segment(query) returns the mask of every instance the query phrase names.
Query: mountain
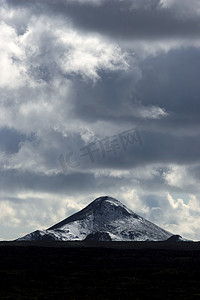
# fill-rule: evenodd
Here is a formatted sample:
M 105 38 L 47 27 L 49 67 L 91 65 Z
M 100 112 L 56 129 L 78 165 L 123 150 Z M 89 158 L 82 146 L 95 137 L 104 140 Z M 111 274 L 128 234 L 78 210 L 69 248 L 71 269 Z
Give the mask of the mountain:
M 161 228 L 135 213 L 129 209 L 119 201 L 109 196 L 103 196 L 96 199 L 83 209 L 60 222 L 51 227 L 46 230 L 38 230 L 18 239 L 18 241 L 43 240 L 70 241 L 68 240 L 87 240 L 118 241 L 161 241 L 166 240 L 173 236 L 173 234 Z

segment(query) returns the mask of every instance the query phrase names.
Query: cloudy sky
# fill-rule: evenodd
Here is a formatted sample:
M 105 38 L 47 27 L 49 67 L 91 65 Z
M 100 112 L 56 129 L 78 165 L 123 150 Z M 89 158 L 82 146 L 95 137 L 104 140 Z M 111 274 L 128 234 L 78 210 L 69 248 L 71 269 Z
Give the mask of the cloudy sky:
M 192 239 L 200 240 L 199 226 L 200 222 L 200 25 L 200 4 L 197 0 L 45 0 L 0 0 L 0 225 L 0 239 L 13 239 L 37 229 L 45 229 L 87 205 L 98 196 L 107 195 L 115 197 L 137 213 L 168 230 Z

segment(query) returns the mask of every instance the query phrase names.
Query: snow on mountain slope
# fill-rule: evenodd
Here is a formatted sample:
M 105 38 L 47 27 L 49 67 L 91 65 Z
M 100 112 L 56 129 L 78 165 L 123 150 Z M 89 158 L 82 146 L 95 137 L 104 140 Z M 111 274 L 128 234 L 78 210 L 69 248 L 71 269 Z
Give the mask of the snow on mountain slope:
M 51 227 L 46 230 L 38 230 L 18 239 L 19 241 L 26 240 L 56 240 L 60 241 L 75 240 L 96 240 L 94 239 L 102 240 L 125 241 L 159 241 L 166 240 L 172 236 L 173 234 L 161 228 L 133 212 L 119 201 L 109 196 L 104 196 L 96 199 L 83 209 Z

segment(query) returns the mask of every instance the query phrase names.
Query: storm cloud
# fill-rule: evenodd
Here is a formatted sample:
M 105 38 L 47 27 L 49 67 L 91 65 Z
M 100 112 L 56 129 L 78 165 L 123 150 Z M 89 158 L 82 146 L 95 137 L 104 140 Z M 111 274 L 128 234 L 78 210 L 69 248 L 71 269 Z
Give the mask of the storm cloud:
M 137 213 L 175 233 L 181 234 L 188 238 L 199 239 L 198 222 L 200 211 L 199 187 L 200 169 L 200 114 L 200 89 L 199 85 L 200 71 L 200 8 L 199 1 L 159 0 L 144 1 L 134 0 L 120 1 L 80 0 L 66 1 L 62 0 L 30 1 L 0 0 L 0 7 L 0 164 L 0 239 L 12 239 L 39 228 L 47 228 L 86 205 L 96 197 L 105 194 L 118 198 Z M 133 141 L 128 133 L 136 127 L 142 142 Z M 88 154 L 82 155 L 89 145 L 94 145 L 93 162 Z M 121 138 L 122 134 L 127 143 L 125 148 Z M 60 164 L 59 157 L 64 157 L 64 165 Z

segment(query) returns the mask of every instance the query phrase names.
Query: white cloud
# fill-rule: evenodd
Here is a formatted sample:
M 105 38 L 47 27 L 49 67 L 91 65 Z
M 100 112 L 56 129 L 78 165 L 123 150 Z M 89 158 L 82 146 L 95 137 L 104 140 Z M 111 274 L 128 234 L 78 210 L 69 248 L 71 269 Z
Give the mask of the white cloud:
M 181 18 L 188 19 L 189 19 L 200 14 L 200 5 L 199 0 L 189 0 L 191 1 L 185 0 L 160 0 L 160 2 L 159 4 L 161 9 L 169 9 L 173 11 L 175 15 Z
M 196 182 L 196 181 L 191 175 L 188 171 L 188 166 L 182 165 L 169 165 L 168 167 L 168 171 L 163 173 L 163 177 L 167 184 L 175 187 L 182 188 L 183 188 L 187 186 L 195 186 Z
M 137 113 L 137 114 L 142 116 L 143 118 L 154 119 L 159 119 L 164 117 L 167 116 L 167 112 L 163 109 L 159 107 L 153 106 L 149 107 L 141 107 Z
M 147 205 L 141 202 L 140 197 L 136 189 L 134 189 L 126 187 L 122 187 L 121 190 L 121 194 L 120 196 L 122 200 L 126 205 L 126 206 L 132 210 L 136 213 L 141 214 L 147 214 L 149 211 L 149 209 Z
M 12 226 L 14 226 L 14 227 L 20 224 L 20 219 L 17 215 L 16 210 L 15 210 L 13 205 L 7 201 L 0 201 L 0 218 L 1 224 Z
M 88 128 L 85 128 L 84 130 L 83 128 L 80 134 L 81 138 L 84 142 L 86 144 L 93 142 L 95 139 L 95 135 L 93 131 Z
M 45 229 L 53 225 L 58 222 L 83 208 L 84 204 L 83 203 L 84 199 L 80 197 L 77 197 L 75 202 L 72 197 L 60 196 L 59 199 L 51 194 L 46 193 L 28 192 L 22 192 L 17 194 L 15 199 L 11 200 L 4 200 L 6 196 L 1 196 L 0 203 L 0 221 L 3 226 L 7 226 L 16 230 L 21 231 L 21 235 L 28 233 L 25 228 L 30 231 L 33 231 L 37 229 Z M 15 236 L 16 232 L 10 235 L 10 239 L 14 239 L 20 236 Z
M 159 193 L 154 195 L 157 200 L 153 207 L 150 199 L 146 198 L 146 202 L 142 201 L 142 197 L 146 194 L 144 192 L 136 191 L 130 189 L 121 195 L 122 199 L 126 199 L 126 204 L 134 211 L 167 230 L 174 234 L 178 234 L 186 238 L 196 240 L 200 240 L 199 230 L 198 232 L 199 224 L 200 211 L 199 204 L 199 199 L 194 195 L 188 195 L 188 201 L 186 201 L 181 198 L 173 198 L 170 193 L 166 193 L 166 197 L 163 198 L 163 191 L 161 197 Z
M 71 74 L 79 74 L 86 78 L 88 77 L 94 81 L 100 78 L 97 72 L 102 69 L 105 70 L 109 70 L 113 71 L 118 70 L 126 70 L 129 66 L 127 61 L 128 57 L 127 54 L 122 52 L 120 48 L 116 45 L 111 44 L 99 37 L 93 36 L 82 36 L 75 31 L 71 30 L 65 33 L 63 31 L 57 30 L 56 34 L 61 37 L 60 39 L 64 47 L 68 50 L 61 59 L 61 67 L 64 73 Z
M 67 114 L 71 107 L 70 100 L 70 95 L 72 88 L 72 83 L 70 79 L 66 79 L 66 76 L 70 77 L 79 75 L 86 80 L 90 80 L 94 82 L 100 78 L 98 74 L 100 70 L 108 70 L 112 71 L 121 70 L 125 70 L 129 67 L 128 62 L 128 56 L 116 45 L 100 37 L 90 35 L 84 36 L 79 32 L 71 28 L 69 22 L 64 23 L 47 17 L 42 16 L 40 17 L 31 17 L 27 25 L 28 30 L 24 34 L 19 36 L 14 28 L 15 24 L 7 25 L 2 22 L 0 27 L 1 41 L 0 50 L 2 62 L 0 72 L 0 86 L 8 89 L 8 94 L 1 90 L 2 95 L 1 99 L 2 103 L 1 112 L 2 116 L 0 125 L 14 127 L 19 130 L 23 130 L 27 132 L 40 130 L 44 127 L 51 126 L 63 126 L 66 122 Z M 9 88 L 16 91 L 9 92 Z M 16 109 L 18 112 L 16 116 Z
M 199 198 L 197 202 L 197 199 L 195 195 L 190 195 L 190 199 L 189 199 L 188 203 L 185 203 L 183 199 L 179 198 L 175 200 L 169 193 L 167 196 L 169 204 L 169 207 L 164 216 L 165 227 L 169 230 L 173 231 L 174 233 L 179 234 L 189 239 L 199 240 L 200 236 L 198 232 L 199 222 L 200 213 L 199 210 Z M 198 210 L 195 209 L 198 207 Z
M 1 64 L 0 73 L 0 88 L 14 89 L 26 84 L 26 68 L 23 62 L 25 56 L 24 49 L 21 47 L 19 39 L 16 33 L 15 29 L 9 26 L 2 21 L 0 24 L 0 34 L 1 38 L 0 49 L 0 66 Z

